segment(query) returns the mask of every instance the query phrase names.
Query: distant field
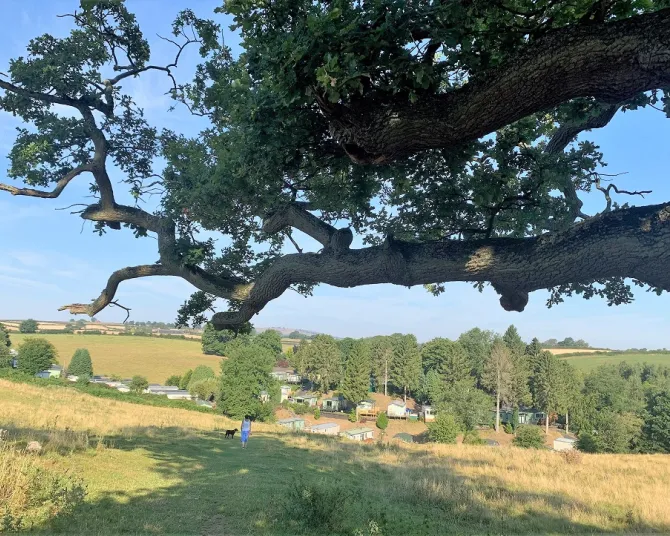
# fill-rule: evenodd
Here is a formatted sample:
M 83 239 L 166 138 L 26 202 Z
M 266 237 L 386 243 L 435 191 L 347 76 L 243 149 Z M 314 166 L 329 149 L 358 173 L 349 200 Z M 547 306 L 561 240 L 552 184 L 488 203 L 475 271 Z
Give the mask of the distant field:
M 294 346 L 300 344 L 300 339 L 281 338 L 282 347 L 282 351 L 285 352 L 290 348 L 292 349 Z
M 220 358 L 216 356 L 210 356 L 202 354 L 200 343 L 176 339 L 164 339 L 153 337 L 133 337 L 109 335 L 26 335 L 12 333 L 11 338 L 14 348 L 28 337 L 42 337 L 52 342 L 58 351 L 60 364 L 66 366 L 77 348 L 87 348 L 92 357 L 95 374 L 118 374 L 126 378 L 136 375 L 146 376 L 150 382 L 164 382 L 167 377 L 173 374 L 180 375 L 190 368 L 203 364 L 211 367 L 219 374 Z
M 561 358 L 571 364 L 576 368 L 585 371 L 589 371 L 605 364 L 617 364 L 624 361 L 631 363 L 645 363 L 670 366 L 670 354 L 665 354 L 642 353 L 638 354 L 626 354 L 584 355 Z
M 571 353 L 579 353 L 586 354 L 604 351 L 601 349 L 596 349 L 566 348 L 552 348 L 546 350 L 555 355 L 559 355 Z

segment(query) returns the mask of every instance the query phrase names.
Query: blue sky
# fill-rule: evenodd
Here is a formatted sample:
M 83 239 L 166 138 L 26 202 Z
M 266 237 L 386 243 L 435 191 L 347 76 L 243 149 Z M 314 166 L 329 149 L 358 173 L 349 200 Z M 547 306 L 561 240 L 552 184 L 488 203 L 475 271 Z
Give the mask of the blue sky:
M 327 332 L 337 336 L 363 336 L 411 331 L 422 341 L 438 336 L 453 337 L 474 326 L 501 331 L 513 322 L 524 338 L 582 338 L 594 345 L 610 347 L 670 347 L 668 314 L 670 298 L 637 291 L 634 304 L 609 308 L 603 300 L 573 298 L 550 310 L 545 307 L 547 292 L 534 292 L 524 313 L 507 313 L 499 306 L 497 294 L 489 289 L 481 293 L 464 284 L 450 284 L 442 296 L 434 298 L 420 287 L 411 289 L 386 285 L 347 289 L 320 286 L 310 299 L 289 291 L 266 307 L 253 321 L 258 326 L 288 326 Z M 100 239 L 79 217 L 55 210 L 82 201 L 88 186 L 84 177 L 72 182 L 57 201 L 15 197 L 0 191 L 0 318 L 69 319 L 69 314 L 56 312 L 59 306 L 74 302 L 84 302 L 97 296 L 112 271 L 124 266 L 154 262 L 157 258 L 153 239 L 135 240 L 129 232 L 109 232 Z M 670 161 L 666 143 L 670 122 L 654 109 L 618 114 L 608 127 L 589 136 L 602 146 L 610 173 L 628 172 L 616 181 L 620 188 L 654 190 L 641 204 L 670 200 L 670 186 L 666 176 Z M 73 11 L 78 1 L 3 0 L 3 15 L 6 22 L 0 37 L 0 72 L 6 71 L 9 59 L 22 54 L 29 39 L 46 32 L 62 36 L 69 28 L 67 19 L 57 19 L 56 15 Z M 179 278 L 149 278 L 123 283 L 117 296 L 122 303 L 132 308 L 132 319 L 172 321 L 180 304 L 191 294 L 193 287 Z M 127 4 L 137 15 L 142 28 L 151 41 L 154 63 L 166 63 L 171 53 L 170 47 L 153 36 L 157 33 L 168 34 L 173 16 L 187 5 L 207 17 L 220 2 L 207 0 L 188 2 L 181 0 L 128 0 Z M 170 102 L 164 94 L 168 82 L 156 73 L 126 85 L 153 123 L 189 134 L 197 133 L 200 124 L 182 111 L 167 113 Z M 0 182 L 12 182 L 6 177 L 7 159 L 18 121 L 0 111 Z M 117 309 L 107 309 L 96 316 L 105 321 L 121 321 L 126 314 Z M 177 77 L 188 80 L 196 57 L 187 55 Z M 602 208 L 602 199 L 594 195 L 586 200 L 585 210 L 592 213 Z M 238 43 L 238 37 L 227 31 L 224 38 L 231 47 Z

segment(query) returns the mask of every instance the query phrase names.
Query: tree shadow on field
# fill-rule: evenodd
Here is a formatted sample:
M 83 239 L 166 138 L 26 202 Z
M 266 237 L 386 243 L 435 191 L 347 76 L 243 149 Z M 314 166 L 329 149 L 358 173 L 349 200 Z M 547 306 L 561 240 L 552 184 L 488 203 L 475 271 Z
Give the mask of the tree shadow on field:
M 126 429 L 117 436 L 104 438 L 105 449 L 92 459 L 113 459 L 124 465 L 136 458 L 148 463 L 135 474 L 132 466 L 115 467 L 116 478 L 106 491 L 95 490 L 85 504 L 52 527 L 55 532 L 98 535 L 125 534 L 175 534 L 232 535 L 255 534 L 292 535 L 300 533 L 324 534 L 323 529 L 302 527 L 298 519 L 287 518 L 284 506 L 287 496 L 299 480 L 307 486 L 336 487 L 346 491 L 337 507 L 343 534 L 351 535 L 356 528 L 365 529 L 370 519 L 382 523 L 384 536 L 401 535 L 551 533 L 593 534 L 603 532 L 600 526 L 574 522 L 555 512 L 577 509 L 586 513 L 604 514 L 561 494 L 532 493 L 507 488 L 504 482 L 487 476 L 465 477 L 459 475 L 448 460 L 427 452 L 412 455 L 430 457 L 423 463 L 394 463 L 395 457 L 407 455 L 401 448 L 359 444 L 325 436 L 263 432 L 253 434 L 246 450 L 242 450 L 239 438 L 224 439 L 224 432 L 203 432 L 172 428 Z M 670 527 L 639 526 L 630 522 L 622 532 L 663 532 Z M 122 478 L 138 478 L 142 484 L 124 489 Z M 540 504 L 551 505 L 553 512 L 542 511 Z M 488 499 L 497 500 L 504 506 L 490 506 Z M 533 505 L 520 510 L 514 504 Z

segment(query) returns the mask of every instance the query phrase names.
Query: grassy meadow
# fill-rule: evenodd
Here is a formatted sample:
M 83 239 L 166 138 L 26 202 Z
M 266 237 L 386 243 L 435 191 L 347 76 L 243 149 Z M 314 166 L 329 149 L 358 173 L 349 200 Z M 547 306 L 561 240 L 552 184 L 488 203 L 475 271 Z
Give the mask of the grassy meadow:
M 222 430 L 238 424 L 219 416 L 143 406 L 98 399 L 58 387 L 46 388 L 0 381 L 0 427 L 10 428 L 10 443 L 21 444 L 36 439 L 43 443 L 45 451 L 28 462 L 84 480 L 87 491 L 85 501 L 50 525 L 35 525 L 36 531 L 94 535 L 131 534 L 264 534 L 268 535 L 321 534 L 381 534 L 369 530 L 371 521 L 380 527 L 383 535 L 542 533 L 642 533 L 670 531 L 670 504 L 662 498 L 670 495 L 670 457 L 661 455 L 584 455 L 581 460 L 569 462 L 555 452 L 527 451 L 509 447 L 357 444 L 331 438 L 288 433 L 272 425 L 255 425 L 248 450 L 242 450 L 238 440 L 224 440 Z M 311 518 L 327 518 L 328 524 L 305 527 L 299 521 Z M 0 450 L 0 467 L 10 459 L 16 464 L 17 453 Z M 0 476 L 0 491 L 5 490 L 12 471 Z
M 576 368 L 585 372 L 590 371 L 602 365 L 617 364 L 624 361 L 631 364 L 638 363 L 646 363 L 660 365 L 670 366 L 670 354 L 662 354 L 644 353 L 632 354 L 607 354 L 583 355 L 564 357 L 558 357 L 561 359 L 568 362 Z
M 195 341 L 150 337 L 103 335 L 59 334 L 39 334 L 27 335 L 11 333 L 11 341 L 15 348 L 27 337 L 40 337 L 49 340 L 57 348 L 60 365 L 67 366 L 76 348 L 88 348 L 92 358 L 94 374 L 118 374 L 125 378 L 140 375 L 147 377 L 150 382 L 162 383 L 172 374 L 182 375 L 187 370 L 202 364 L 212 367 L 218 375 L 221 357 L 202 354 L 200 341 Z

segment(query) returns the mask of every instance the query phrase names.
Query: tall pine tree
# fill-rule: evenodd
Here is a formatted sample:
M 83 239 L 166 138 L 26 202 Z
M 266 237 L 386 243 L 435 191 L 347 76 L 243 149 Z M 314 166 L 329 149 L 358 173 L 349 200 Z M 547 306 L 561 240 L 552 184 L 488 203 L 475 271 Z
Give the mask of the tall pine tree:
M 489 389 L 495 395 L 496 401 L 496 413 L 495 430 L 499 432 L 500 422 L 500 407 L 501 403 L 508 403 L 512 395 L 513 371 L 513 366 L 509 350 L 503 341 L 498 340 L 493 345 L 489 359 L 485 365 L 482 380 L 483 385 Z
M 536 403 L 538 407 L 544 411 L 546 415 L 545 422 L 545 430 L 548 434 L 550 413 L 561 410 L 565 400 L 563 393 L 562 369 L 558 358 L 549 352 L 542 352 L 539 358 L 534 380 Z
M 1 323 L 0 324 L 0 346 L 4 346 L 8 348 L 11 347 L 11 342 L 9 332 L 7 328 Z
M 526 345 L 521 338 L 515 326 L 511 324 L 502 337 L 503 342 L 509 351 L 509 355 L 512 363 L 509 403 L 516 407 L 531 404 L 532 398 L 529 386 L 529 380 L 532 372 L 529 364 L 529 360 L 526 354 Z
M 421 369 L 421 358 L 415 335 L 395 335 L 392 337 L 393 351 L 393 365 L 391 371 L 391 380 L 394 386 L 401 390 L 405 401 L 406 401 L 408 392 L 418 388 L 420 379 Z
M 346 361 L 344 375 L 341 388 L 342 395 L 348 400 L 356 404 L 367 398 L 370 382 L 370 356 L 364 343 L 360 341 L 354 341 L 349 350 L 349 354 Z
M 307 375 L 314 385 L 322 392 L 326 392 L 339 380 L 340 376 L 341 352 L 335 340 L 332 336 L 320 334 L 314 337 L 311 343 L 306 346 L 304 359 L 307 361 L 302 365 L 306 368 Z
M 388 383 L 390 376 L 393 363 L 394 352 L 392 342 L 390 337 L 379 336 L 371 338 L 368 342 L 370 351 L 372 374 L 375 380 L 376 391 L 380 393 L 382 385 L 384 394 L 388 395 Z

